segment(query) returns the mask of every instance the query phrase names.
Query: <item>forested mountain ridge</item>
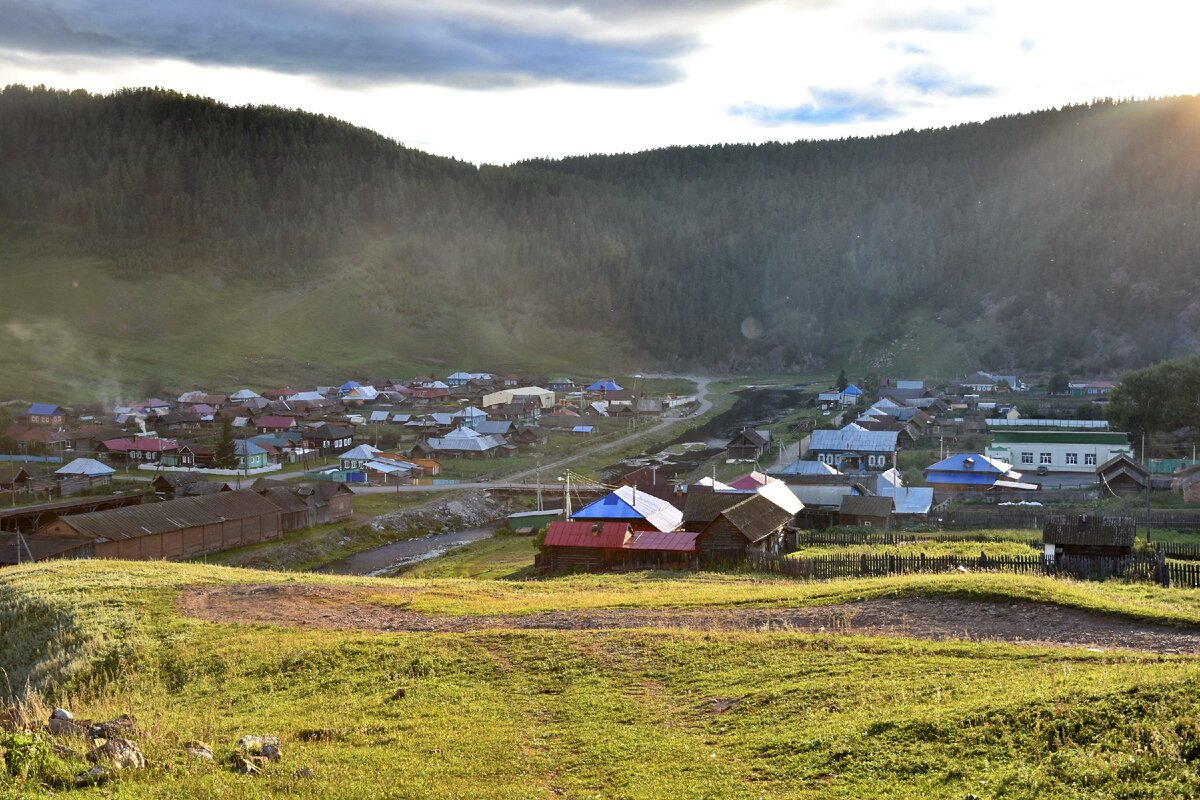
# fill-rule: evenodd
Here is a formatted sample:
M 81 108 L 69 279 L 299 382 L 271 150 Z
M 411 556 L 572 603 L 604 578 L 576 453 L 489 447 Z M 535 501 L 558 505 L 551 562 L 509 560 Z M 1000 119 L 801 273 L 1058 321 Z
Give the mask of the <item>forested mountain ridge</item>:
M 37 256 L 89 258 L 90 272 L 118 298 L 104 322 L 121 312 L 122 287 L 159 281 L 164 291 L 154 330 L 168 333 L 186 318 L 200 337 L 223 325 L 254 326 L 261 309 L 302 308 L 311 331 L 267 339 L 258 352 L 281 365 L 315 357 L 327 338 L 353 351 L 354 364 L 414 364 L 423 349 L 436 358 L 485 357 L 534 366 L 552 348 L 556 359 L 592 360 L 598 342 L 621 342 L 622 355 L 686 366 L 804 368 L 862 364 L 1109 371 L 1200 348 L 1200 97 L 1078 106 L 944 129 L 873 138 L 784 144 L 690 147 L 482 168 L 412 150 L 366 130 L 318 115 L 267 107 L 238 108 L 162 90 L 128 90 L 105 96 L 8 86 L 0 95 L 0 280 L 10 287 L 35 280 Z M 33 317 L 71 340 L 145 333 L 137 324 L 102 329 L 99 321 L 1 302 L 5 322 Z M 456 353 L 447 330 L 469 328 L 483 318 L 493 320 L 485 350 Z M 308 291 L 322 294 L 321 312 L 304 303 Z

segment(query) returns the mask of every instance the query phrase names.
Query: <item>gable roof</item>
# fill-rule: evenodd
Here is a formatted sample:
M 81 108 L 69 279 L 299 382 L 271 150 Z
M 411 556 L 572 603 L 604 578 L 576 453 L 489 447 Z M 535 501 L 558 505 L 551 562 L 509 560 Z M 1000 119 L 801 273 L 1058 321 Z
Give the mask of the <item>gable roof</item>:
M 55 470 L 55 474 L 66 475 L 82 475 L 90 477 L 100 477 L 114 474 L 116 470 L 109 466 L 93 459 L 80 457 Z
M 83 536 L 100 541 L 129 539 L 267 514 L 278 514 L 279 508 L 251 490 L 239 490 L 205 496 L 185 498 L 63 517 L 62 522 Z
M 852 423 L 839 430 L 814 430 L 811 436 L 810 449 L 814 451 L 844 451 L 878 453 L 893 453 L 897 448 L 898 431 L 868 431 Z
M 778 530 L 792 519 L 793 515 L 762 495 L 756 494 L 723 511 L 720 515 L 730 522 L 753 544 Z
M 840 513 L 861 516 L 888 517 L 894 509 L 894 500 L 890 497 L 851 495 L 844 495 L 841 500 Z
M 711 492 L 690 490 L 687 495 L 683 512 L 682 521 L 685 527 L 701 527 L 715 520 L 723 511 L 745 500 L 747 495 L 727 492 Z
M 338 455 L 339 460 L 362 460 L 369 459 L 382 451 L 368 444 L 362 444 Z
M 777 475 L 831 475 L 838 474 L 838 470 L 834 466 L 818 461 L 812 461 L 798 460 L 780 469 L 771 471 Z
M 678 527 L 682 519 L 682 513 L 670 503 L 644 492 L 638 492 L 634 487 L 622 486 L 572 515 L 572 519 L 598 519 L 633 520 L 642 519 L 661 531 L 671 531 Z
M 58 404 L 42 403 L 35 403 L 30 405 L 27 411 L 27 415 L 35 416 L 50 416 L 65 413 L 63 409 Z
M 925 468 L 925 472 L 967 472 L 975 474 L 982 474 L 1003 475 L 1014 469 L 1012 465 L 997 459 L 978 453 L 962 453 L 952 455 Z

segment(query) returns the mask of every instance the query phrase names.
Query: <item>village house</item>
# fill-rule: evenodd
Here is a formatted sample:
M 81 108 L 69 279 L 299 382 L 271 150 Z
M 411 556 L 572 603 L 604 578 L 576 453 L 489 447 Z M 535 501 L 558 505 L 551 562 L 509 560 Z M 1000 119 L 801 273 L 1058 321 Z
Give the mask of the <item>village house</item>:
M 833 466 L 843 473 L 873 471 L 883 471 L 895 466 L 895 458 L 898 447 L 898 431 L 869 431 L 851 422 L 840 430 L 814 430 L 810 440 L 810 451 L 816 456 L 817 460 Z
M 1136 537 L 1136 521 L 1132 518 L 1102 515 L 1057 515 L 1048 517 L 1043 527 L 1043 537 L 1046 561 L 1053 562 L 1064 556 L 1102 556 L 1122 558 L 1131 556 Z
M 328 455 L 351 446 L 355 430 L 351 427 L 326 423 L 319 424 L 310 426 L 302 431 L 302 441 L 305 447 L 318 452 L 323 455 Z
M 890 521 L 894 508 L 892 497 L 853 495 L 843 496 L 839 512 L 839 520 L 842 525 L 869 527 L 881 530 L 887 530 L 890 526 Z
M 47 403 L 36 403 L 29 406 L 26 412 L 26 417 L 29 424 L 34 425 L 62 426 L 67 422 L 68 411 L 59 405 Z
M 300 426 L 295 418 L 291 416 L 271 415 L 265 415 L 258 418 L 255 422 L 255 427 L 259 433 L 286 433 Z
M 1133 455 L 1127 434 L 1118 432 L 1082 431 L 997 430 L 993 435 L 993 442 L 985 451 L 988 457 L 1013 464 L 1016 468 L 1028 471 L 1036 470 L 1039 475 L 1050 473 L 1070 473 L 1094 475 L 1098 467 L 1120 454 Z
M 546 572 L 648 569 L 687 569 L 696 566 L 696 534 L 684 532 L 636 531 L 626 522 L 583 522 L 557 521 L 549 523 L 543 545 L 543 551 L 535 561 L 540 571 Z
M 590 522 L 615 522 L 628 524 L 636 531 L 645 530 L 672 531 L 679 527 L 683 514 L 672 504 L 650 494 L 637 491 L 635 487 L 623 486 L 570 515 L 572 520 Z
M 409 454 L 414 457 L 439 456 L 480 458 L 485 457 L 508 456 L 515 453 L 516 448 L 500 436 L 484 435 L 467 428 L 459 427 L 441 437 L 430 437 L 427 441 L 418 443 Z
M 792 521 L 795 515 L 759 493 L 704 491 L 699 487 L 694 486 L 689 489 L 682 517 L 682 526 L 698 532 L 697 553 L 701 564 L 742 562 L 752 550 L 759 553 L 778 553 L 783 551 L 785 526 Z
M 111 484 L 112 475 L 117 471 L 111 467 L 95 459 L 79 457 L 55 470 L 54 474 L 61 479 L 85 482 L 88 487 Z
M 174 439 L 161 438 L 154 436 L 141 437 L 112 439 L 102 442 L 98 450 L 102 453 L 107 453 L 113 460 L 130 462 L 151 463 L 159 461 L 165 454 L 174 453 L 179 446 Z
M 768 451 L 771 444 L 771 432 L 767 430 L 755 430 L 744 428 L 732 438 L 726 447 L 727 454 L 730 459 L 755 461 Z
M 972 492 L 1038 490 L 1037 484 L 1022 483 L 1022 474 L 1015 471 L 1011 464 L 977 453 L 963 453 L 952 455 L 925 468 L 926 481 L 937 492 Z
M 1116 385 L 1113 381 L 1101 380 L 1093 380 L 1089 381 L 1072 382 L 1068 384 L 1068 392 L 1071 396 L 1078 397 L 1088 397 L 1096 399 L 1106 399 Z

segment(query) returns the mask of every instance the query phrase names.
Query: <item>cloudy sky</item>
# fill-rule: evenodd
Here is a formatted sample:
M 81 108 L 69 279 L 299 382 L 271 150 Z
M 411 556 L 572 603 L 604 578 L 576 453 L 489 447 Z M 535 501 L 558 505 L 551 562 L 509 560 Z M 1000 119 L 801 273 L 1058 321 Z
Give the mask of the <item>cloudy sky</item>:
M 104 92 L 127 86 L 164 86 L 233 103 L 268 103 L 325 113 L 368 127 L 416 148 L 477 162 L 505 163 L 529 157 L 637 150 L 668 145 L 826 138 L 938 126 L 1105 97 L 1141 97 L 1200 92 L 1200 71 L 1194 43 L 1200 8 L 1179 0 L 982 0 L 965 4 L 917 0 L 574 0 L 30 0 L 0 0 L 0 84 L 26 83 Z

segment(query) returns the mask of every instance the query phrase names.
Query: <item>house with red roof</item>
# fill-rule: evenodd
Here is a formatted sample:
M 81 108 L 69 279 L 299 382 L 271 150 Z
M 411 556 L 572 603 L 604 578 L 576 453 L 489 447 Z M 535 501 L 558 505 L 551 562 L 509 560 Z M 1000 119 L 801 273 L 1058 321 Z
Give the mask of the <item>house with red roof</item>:
M 110 439 L 102 442 L 98 448 L 98 452 L 109 455 L 113 460 L 122 461 L 152 463 L 160 460 L 164 453 L 173 453 L 179 448 L 176 440 L 151 436 L 141 437 Z
M 542 549 L 535 562 L 539 570 L 546 572 L 584 571 L 588 572 L 654 569 L 687 569 L 696 567 L 696 541 L 698 534 L 678 531 L 634 531 L 628 522 L 555 521 L 548 526 Z

